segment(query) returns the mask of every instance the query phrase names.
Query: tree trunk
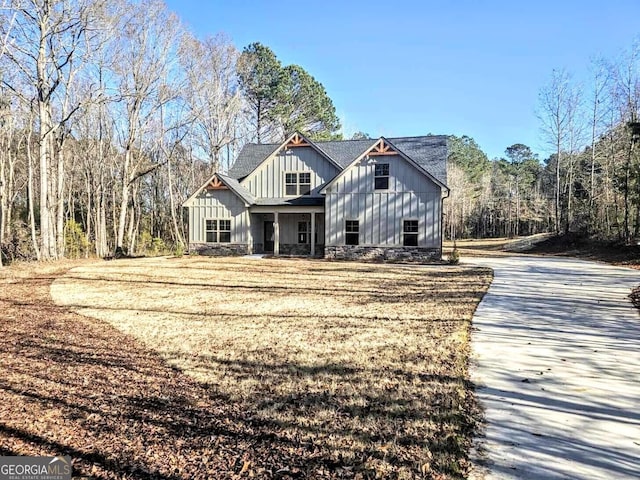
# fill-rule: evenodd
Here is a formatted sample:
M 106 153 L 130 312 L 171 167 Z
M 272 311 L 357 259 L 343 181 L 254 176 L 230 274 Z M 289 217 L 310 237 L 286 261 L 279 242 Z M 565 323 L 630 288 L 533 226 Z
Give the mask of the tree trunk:
M 258 101 L 257 110 L 257 120 L 256 118 L 257 126 L 257 143 L 261 145 L 261 119 L 262 121 L 261 103 L 262 102 Z
M 625 164 L 624 187 L 624 237 L 626 243 L 630 241 L 629 214 L 629 185 L 631 161 L 632 156 L 633 152 L 633 143 L 634 142 L 630 141 L 629 146 L 626 164 Z
M 36 63 L 39 125 L 39 153 L 40 175 L 40 224 L 41 258 L 45 260 L 54 259 L 58 256 L 55 250 L 55 233 L 52 228 L 51 219 L 52 206 L 50 201 L 49 180 L 49 171 L 51 163 L 52 147 L 51 141 L 52 125 L 51 91 L 48 90 L 50 81 L 47 70 L 47 38 L 46 33 L 49 28 L 49 13 L 51 6 L 49 1 L 45 0 L 42 7 L 43 13 L 39 27 L 40 34 L 38 54 Z
M 567 212 L 565 229 L 565 233 L 569 233 L 571 229 L 573 213 L 572 211 L 573 207 L 572 201 L 573 191 L 573 173 L 574 161 L 572 155 L 569 160 L 569 167 L 567 185 Z
M 170 159 L 167 159 L 168 185 L 171 216 L 176 242 L 180 245 L 181 249 L 185 247 L 184 239 L 178 226 L 174 196 L 173 189 L 172 174 L 171 163 Z
M 58 142 L 57 149 L 57 162 L 56 195 L 56 246 L 57 258 L 64 257 L 64 249 L 65 245 L 64 238 L 64 227 L 65 213 L 64 202 L 65 198 L 64 189 L 64 177 L 65 173 L 64 166 L 64 138 Z
M 560 170 L 561 148 L 558 140 L 557 147 L 557 156 L 556 160 L 557 164 L 556 166 L 555 185 L 555 230 L 556 234 L 560 234 Z
M 51 227 L 51 212 L 49 190 L 49 156 L 50 152 L 48 147 L 49 141 L 48 135 L 42 136 L 42 129 L 49 129 L 48 116 L 45 105 L 40 105 L 40 126 L 41 132 L 39 150 L 40 178 L 40 209 L 39 207 L 40 218 L 41 258 L 45 260 L 53 259 L 56 257 L 54 249 L 54 236 Z
M 34 184 L 33 158 L 31 146 L 32 134 L 32 123 L 34 122 L 29 121 L 29 129 L 27 134 L 26 149 L 28 170 L 27 185 L 27 190 L 28 212 L 32 245 L 37 260 L 41 259 L 40 249 L 39 249 L 36 229 L 35 220 Z
M 128 223 L 128 232 L 127 236 L 128 240 L 128 248 L 127 250 L 129 255 L 134 255 L 135 251 L 135 236 L 134 231 L 136 214 L 135 216 L 135 209 L 133 203 L 131 203 L 128 208 L 129 208 Z
M 85 175 L 85 183 L 87 199 L 86 212 L 85 229 L 88 239 L 91 240 L 92 228 L 92 221 L 94 213 L 92 210 L 94 205 L 92 201 L 93 194 L 92 193 L 91 183 L 88 175 Z M 85 258 L 88 258 L 89 254 L 89 250 L 87 247 Z M 94 247 L 97 242 L 97 239 L 94 235 Z
M 519 181 L 519 177 L 517 174 L 516 179 L 516 213 L 515 218 L 516 216 L 515 223 L 515 237 L 519 236 L 520 212 L 520 200 Z
M 129 203 L 129 184 L 130 172 L 129 172 L 131 161 L 131 151 L 129 146 L 125 152 L 125 159 L 123 167 L 121 188 L 120 197 L 120 208 L 119 212 L 116 242 L 116 255 L 124 254 L 123 249 L 125 235 L 128 205 Z

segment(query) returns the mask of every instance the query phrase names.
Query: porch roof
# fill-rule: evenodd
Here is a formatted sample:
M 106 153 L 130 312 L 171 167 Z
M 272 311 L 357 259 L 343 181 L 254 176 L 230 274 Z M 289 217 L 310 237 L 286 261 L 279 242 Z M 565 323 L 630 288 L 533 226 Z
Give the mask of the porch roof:
M 269 198 L 263 197 L 255 199 L 254 205 L 267 206 L 324 206 L 325 202 L 325 197 L 320 197 L 303 196 L 292 198 L 287 197 L 281 198 Z

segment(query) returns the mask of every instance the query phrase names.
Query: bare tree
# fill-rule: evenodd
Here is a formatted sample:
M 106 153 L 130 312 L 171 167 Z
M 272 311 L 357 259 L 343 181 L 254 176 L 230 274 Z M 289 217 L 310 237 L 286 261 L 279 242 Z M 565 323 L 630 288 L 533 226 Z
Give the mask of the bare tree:
M 11 217 L 9 207 L 8 200 L 11 194 L 8 190 L 6 174 L 7 162 L 9 162 L 9 176 L 11 176 L 12 166 L 11 158 L 5 158 L 5 154 L 10 155 L 11 136 L 8 132 L 13 132 L 12 127 L 14 123 L 11 118 L 7 113 L 10 109 L 11 102 L 7 97 L 5 92 L 0 92 L 0 110 L 1 114 L 0 123 L 0 128 L 3 129 L 1 141 L 7 141 L 9 145 L 1 150 L 0 157 L 0 267 L 3 267 L 2 250 L 2 245 L 4 241 L 7 228 Z M 4 34 L 0 40 L 0 65 L 5 53 L 10 34 L 15 21 L 16 12 L 12 11 L 7 18 L 5 15 L 0 14 L 0 21 L 5 21 Z M 0 6 L 0 12 L 6 12 L 8 9 L 9 0 L 3 0 Z M 2 70 L 0 70 L 0 75 L 2 74 Z
M 11 31 L 0 31 L 9 40 L 5 55 L 18 74 L 9 81 L 2 80 L 14 95 L 28 105 L 37 105 L 38 154 L 40 171 L 40 254 L 43 259 L 57 258 L 62 254 L 60 250 L 62 202 L 59 198 L 62 194 L 64 181 L 64 158 L 60 157 L 70 118 L 80 106 L 69 104 L 69 95 L 77 61 L 81 55 L 82 43 L 89 21 L 93 0 L 31 0 L 16 3 L 14 7 L 15 25 Z
M 238 88 L 235 67 L 238 57 L 238 52 L 229 39 L 221 35 L 201 41 L 190 35 L 183 37 L 180 58 L 184 71 L 186 81 L 184 99 L 189 111 L 192 126 L 190 138 L 198 149 L 207 157 L 214 171 L 228 169 L 230 158 L 222 160 L 225 145 L 238 142 L 238 125 L 241 115 L 242 99 Z
M 632 125 L 640 121 L 640 43 L 636 42 L 629 51 L 624 54 L 615 69 L 614 78 L 614 99 L 617 107 L 620 122 L 626 125 Z M 631 236 L 630 227 L 630 204 L 631 176 L 635 142 L 629 129 L 625 129 L 628 147 L 624 169 L 624 237 L 628 242 Z M 640 226 L 640 205 L 637 205 L 636 232 Z
M 591 104 L 590 113 L 590 129 L 591 141 L 590 158 L 591 162 L 590 166 L 589 211 L 590 223 L 592 227 L 595 223 L 596 207 L 596 166 L 599 160 L 599 145 L 598 141 L 604 130 L 605 126 L 605 121 L 610 106 L 608 100 L 607 94 L 611 79 L 611 74 L 610 70 L 603 59 L 596 59 L 591 62 L 592 79 L 590 100 Z
M 538 116 L 542 124 L 542 132 L 545 139 L 554 148 L 556 156 L 554 199 L 554 224 L 556 233 L 560 232 L 562 210 L 561 205 L 561 191 L 562 187 L 561 176 L 562 167 L 566 152 L 574 147 L 576 138 L 572 125 L 574 125 L 580 101 L 579 91 L 571 84 L 570 75 L 564 70 L 554 70 L 549 83 L 540 91 Z
M 119 143 L 122 149 L 122 162 L 119 166 L 120 172 L 120 192 L 118 202 L 119 209 L 116 234 L 116 254 L 123 251 L 127 221 L 127 213 L 133 214 L 131 192 L 132 184 L 143 175 L 149 172 L 148 160 L 143 154 L 145 146 L 145 134 L 160 106 L 171 99 L 164 88 L 168 70 L 175 54 L 175 40 L 179 33 L 179 25 L 176 17 L 168 13 L 163 3 L 155 0 L 147 0 L 138 4 L 128 5 L 126 14 L 122 11 L 121 24 L 118 31 L 121 35 L 115 72 L 118 76 L 118 90 L 122 108 L 120 119 L 117 123 Z

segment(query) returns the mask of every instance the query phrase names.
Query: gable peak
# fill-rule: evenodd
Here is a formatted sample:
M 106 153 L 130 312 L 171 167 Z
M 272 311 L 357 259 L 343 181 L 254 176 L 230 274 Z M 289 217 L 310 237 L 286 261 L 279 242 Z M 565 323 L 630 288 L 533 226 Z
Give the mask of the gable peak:
M 295 132 L 289 139 L 285 145 L 285 149 L 286 148 L 304 147 L 311 146 L 309 142 L 299 133 Z
M 228 187 L 222 182 L 217 174 L 212 177 L 212 179 L 206 184 L 205 189 L 208 190 L 228 190 Z
M 368 153 L 369 156 L 397 155 L 399 153 L 382 137 L 373 145 Z

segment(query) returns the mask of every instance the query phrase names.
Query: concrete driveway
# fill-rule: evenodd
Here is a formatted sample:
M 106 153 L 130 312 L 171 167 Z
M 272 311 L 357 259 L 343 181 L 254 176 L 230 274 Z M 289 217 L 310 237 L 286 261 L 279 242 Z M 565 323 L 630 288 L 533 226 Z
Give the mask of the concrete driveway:
M 640 316 L 627 297 L 632 287 L 640 284 L 640 272 L 572 259 L 537 257 L 502 257 L 498 258 L 467 258 L 466 262 L 494 268 L 494 282 L 475 313 L 472 338 L 473 360 L 471 372 L 481 403 L 486 410 L 486 425 L 473 456 L 478 468 L 472 478 L 509 479 L 640 479 Z

